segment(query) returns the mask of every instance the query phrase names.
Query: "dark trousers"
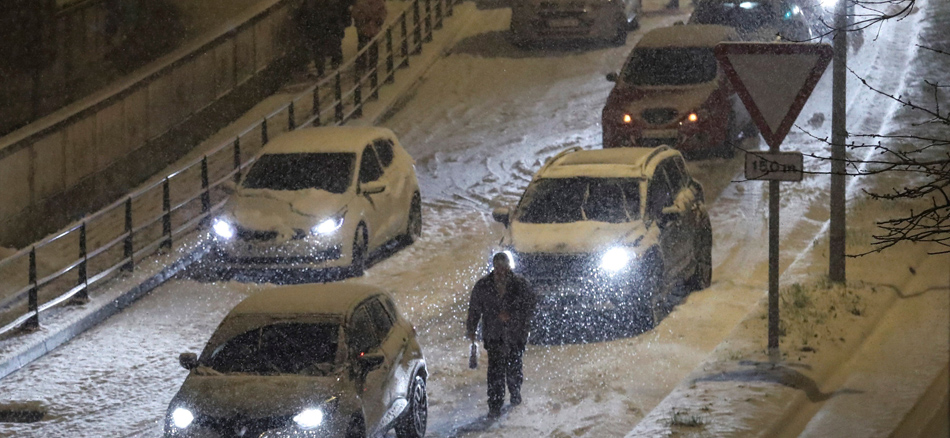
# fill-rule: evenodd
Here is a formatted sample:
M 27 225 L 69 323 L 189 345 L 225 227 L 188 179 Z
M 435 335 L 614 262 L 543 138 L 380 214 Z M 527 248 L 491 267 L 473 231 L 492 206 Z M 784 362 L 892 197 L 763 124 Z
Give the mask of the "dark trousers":
M 372 69 L 377 67 L 379 55 L 379 46 L 378 43 L 373 45 L 361 56 L 356 59 L 356 67 L 362 76 L 367 73 Z M 358 49 L 361 50 L 372 40 L 372 37 L 361 35 L 363 34 L 358 34 Z
M 520 392 L 523 380 L 523 355 L 525 348 L 525 343 L 507 344 L 503 341 L 493 341 L 485 340 L 484 345 L 488 355 L 488 362 L 487 379 L 489 408 L 493 411 L 500 410 L 504 402 L 506 385 L 512 399 L 520 400 Z
M 334 70 L 340 67 L 343 58 L 342 49 L 342 40 L 334 37 L 324 37 L 320 38 L 312 38 L 308 40 L 308 48 L 318 72 L 319 77 L 325 75 L 325 66 L 326 58 L 329 57 L 331 61 L 331 66 Z

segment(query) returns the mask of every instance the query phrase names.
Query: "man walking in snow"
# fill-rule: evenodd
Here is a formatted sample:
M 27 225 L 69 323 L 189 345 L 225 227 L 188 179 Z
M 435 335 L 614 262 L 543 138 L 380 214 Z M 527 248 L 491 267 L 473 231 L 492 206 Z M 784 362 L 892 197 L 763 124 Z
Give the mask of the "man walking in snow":
M 356 0 L 353 4 L 351 13 L 353 21 L 357 31 L 359 49 L 365 47 L 377 35 L 382 31 L 387 15 L 387 9 L 384 0 Z M 361 73 L 365 73 L 368 68 L 375 67 L 378 61 L 378 45 L 374 45 L 367 52 L 368 56 L 362 56 L 357 59 L 357 68 Z
M 497 253 L 493 258 L 493 270 L 487 275 L 477 281 L 471 293 L 466 326 L 467 337 L 474 342 L 479 321 L 482 321 L 482 334 L 484 346 L 488 354 L 487 384 L 488 390 L 489 418 L 495 418 L 500 416 L 507 386 L 511 404 L 516 405 L 521 403 L 521 388 L 523 380 L 523 355 L 528 337 L 531 320 L 535 311 L 537 298 L 526 279 L 512 272 L 509 257 L 504 253 Z
M 332 69 L 338 68 L 342 63 L 342 41 L 344 34 L 344 29 L 350 24 L 349 3 L 344 0 L 305 0 L 296 12 L 294 19 L 304 39 L 318 76 L 324 76 L 326 69 L 326 58 L 330 57 Z

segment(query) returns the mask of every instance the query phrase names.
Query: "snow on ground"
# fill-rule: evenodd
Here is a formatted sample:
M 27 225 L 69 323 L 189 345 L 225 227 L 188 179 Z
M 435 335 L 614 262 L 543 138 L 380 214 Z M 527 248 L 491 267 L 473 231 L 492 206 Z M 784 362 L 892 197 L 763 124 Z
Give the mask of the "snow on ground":
M 593 324 L 590 329 L 600 342 L 556 345 L 530 345 L 526 354 L 525 403 L 497 423 L 485 422 L 485 354 L 477 370 L 467 369 L 468 344 L 464 339 L 463 321 L 469 289 L 486 270 L 488 257 L 502 230 L 490 221 L 490 208 L 513 203 L 544 159 L 568 146 L 600 147 L 600 111 L 611 85 L 603 79 L 605 73 L 616 70 L 643 31 L 686 18 L 684 14 L 655 14 L 643 17 L 641 29 L 621 48 L 595 46 L 573 49 L 521 51 L 505 41 L 509 9 L 485 9 L 474 14 L 463 39 L 425 75 L 411 95 L 382 125 L 393 129 L 415 159 L 424 201 L 424 228 L 421 240 L 374 265 L 363 278 L 347 280 L 392 288 L 399 307 L 416 326 L 430 365 L 430 436 L 579 437 L 624 436 L 706 358 L 761 299 L 767 278 L 764 184 L 730 182 L 740 177 L 741 158 L 690 163 L 690 168 L 705 185 L 714 229 L 714 283 L 709 289 L 688 295 L 655 329 L 640 335 Z M 171 281 L 119 315 L 4 380 L 3 402 L 39 401 L 50 410 L 42 423 L 0 426 L 0 436 L 158 436 L 165 407 L 186 374 L 177 364 L 178 352 L 199 350 L 223 315 L 243 297 L 274 285 L 201 281 L 185 277 Z M 815 177 L 783 187 L 783 268 L 810 246 L 825 219 L 827 178 Z M 895 65 L 904 65 L 909 33 L 886 29 L 876 41 L 870 41 L 852 58 L 859 71 L 871 72 L 878 58 L 891 57 Z M 870 110 L 851 114 L 855 123 L 880 123 L 888 113 L 875 101 L 867 102 L 852 88 L 850 102 Z M 830 80 L 826 76 L 800 120 L 829 109 Z M 821 145 L 795 132 L 786 143 L 789 150 L 821 151 Z M 754 141 L 742 146 L 758 148 Z

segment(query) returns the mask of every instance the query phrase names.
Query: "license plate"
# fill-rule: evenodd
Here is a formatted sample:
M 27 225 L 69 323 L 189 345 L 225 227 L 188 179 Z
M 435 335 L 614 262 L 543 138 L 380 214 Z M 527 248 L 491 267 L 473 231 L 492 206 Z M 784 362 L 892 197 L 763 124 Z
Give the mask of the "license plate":
M 574 27 L 578 27 L 580 24 L 579 20 L 574 18 L 567 18 L 563 19 L 552 19 L 548 21 L 548 26 L 554 28 Z

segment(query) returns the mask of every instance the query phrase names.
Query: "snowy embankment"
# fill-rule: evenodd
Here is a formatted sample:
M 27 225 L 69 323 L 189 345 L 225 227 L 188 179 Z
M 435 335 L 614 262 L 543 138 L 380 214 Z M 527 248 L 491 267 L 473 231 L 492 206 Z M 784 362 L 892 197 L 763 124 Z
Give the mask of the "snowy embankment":
M 834 286 L 823 281 L 827 266 L 827 227 L 824 223 L 806 250 L 799 254 L 782 277 L 780 357 L 770 357 L 765 350 L 767 329 L 767 302 L 764 298 L 703 363 L 638 424 L 628 437 L 678 436 L 683 437 L 820 437 L 841 436 L 886 437 L 891 436 L 926 437 L 947 435 L 947 376 L 950 323 L 950 255 L 927 255 L 939 247 L 903 243 L 882 253 L 848 260 L 848 277 L 854 279 L 845 286 Z M 874 221 L 899 215 L 916 205 L 905 202 L 876 202 L 863 197 L 862 190 L 885 192 L 910 178 L 885 174 L 853 180 L 849 187 L 848 253 L 867 252 L 875 229 Z M 886 83 L 885 91 L 908 95 L 923 101 L 921 81 L 946 69 L 947 59 L 934 58 L 909 50 L 917 59 L 868 59 L 866 52 L 854 57 L 860 62 L 874 62 L 877 68 L 859 73 L 866 78 L 905 77 L 903 84 Z M 871 131 L 889 135 L 919 121 L 887 99 L 866 112 L 887 111 L 883 119 L 890 122 Z M 939 26 L 940 16 L 947 16 L 947 5 L 918 5 L 933 16 L 930 32 L 921 33 L 922 44 L 935 43 L 927 40 Z M 926 16 L 920 10 L 903 22 L 886 24 L 915 35 Z M 869 117 L 851 131 L 869 128 Z M 915 72 L 922 76 L 894 75 L 894 71 Z

